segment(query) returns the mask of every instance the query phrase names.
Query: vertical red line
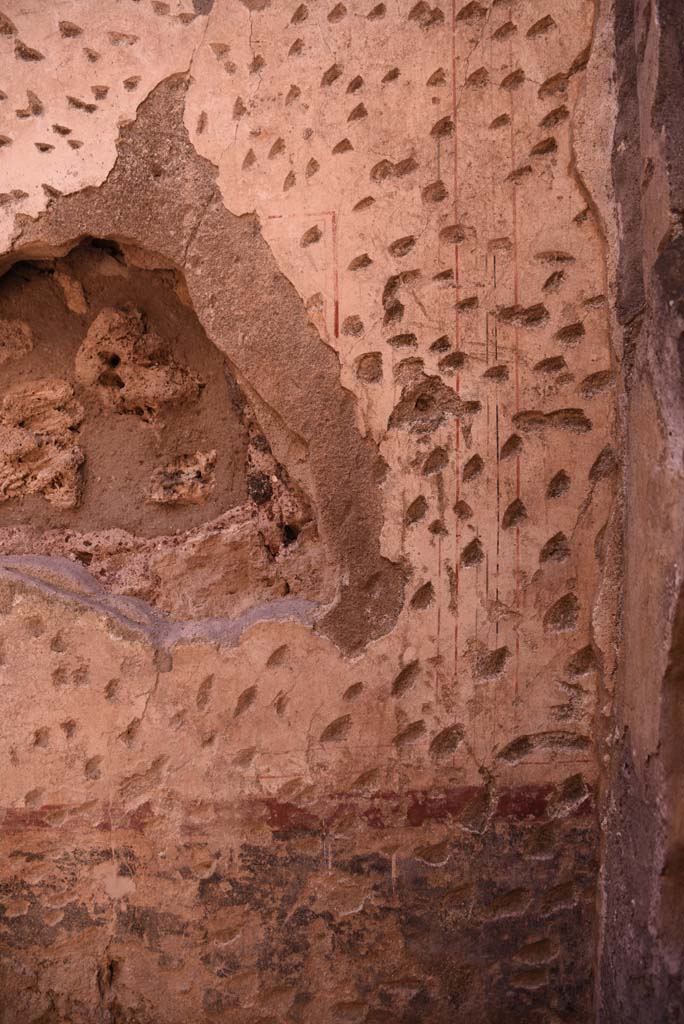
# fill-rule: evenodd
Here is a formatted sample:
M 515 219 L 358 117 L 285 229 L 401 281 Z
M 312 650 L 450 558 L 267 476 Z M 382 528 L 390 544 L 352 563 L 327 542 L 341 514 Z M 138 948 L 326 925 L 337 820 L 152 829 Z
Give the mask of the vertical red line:
M 334 334 L 335 338 L 339 338 L 339 278 L 338 255 L 338 234 L 337 213 L 333 211 L 331 215 L 332 221 L 333 257 L 334 291 Z
M 500 462 L 499 425 L 500 395 L 498 384 L 495 391 L 495 406 L 494 429 L 496 477 L 495 481 L 496 491 L 495 516 L 496 532 L 496 551 L 494 581 L 495 599 L 498 605 L 499 579 L 500 522 L 499 516 L 501 467 Z M 498 700 L 498 687 L 493 687 L 492 708 L 490 722 L 491 750 L 497 749 Z M 498 363 L 497 323 L 495 318 L 491 326 L 488 312 L 486 318 L 486 363 L 490 366 L 490 327 L 494 333 L 493 345 L 494 353 L 494 364 Z M 495 250 L 491 252 L 492 280 L 494 307 L 497 307 L 497 259 Z M 495 176 L 498 161 L 492 160 L 490 166 L 491 193 L 495 194 L 498 183 Z M 489 44 L 489 65 L 492 70 L 494 66 L 492 33 L 490 31 Z M 492 121 L 492 97 L 490 89 L 488 93 L 488 122 Z M 499 620 L 497 615 L 495 623 L 495 641 L 494 646 L 498 648 L 499 628 Z M 491 237 L 490 209 L 487 205 L 487 237 Z M 485 281 L 489 281 L 489 245 L 487 251 Z M 488 419 L 487 452 L 491 451 L 491 442 Z M 489 584 L 486 593 L 487 603 L 489 607 Z M 489 555 L 486 565 L 489 569 Z
M 514 278 L 513 282 L 514 304 L 517 305 L 519 301 L 518 227 L 517 192 L 517 182 L 513 178 L 512 191 L 512 221 Z M 514 328 L 514 371 L 515 413 L 519 413 L 519 332 L 516 324 Z M 519 581 L 520 567 L 520 528 L 516 527 L 515 561 L 514 565 L 515 581 L 515 609 L 519 611 L 520 599 Z M 515 151 L 514 91 L 510 89 L 510 127 L 511 171 L 516 168 Z M 519 629 L 516 627 L 514 692 L 517 698 L 519 689 L 519 660 L 520 652 Z M 516 499 L 520 500 L 520 456 L 516 455 Z M 512 40 L 509 44 L 509 67 L 513 65 Z M 512 3 L 509 7 L 509 18 L 512 18 Z
M 440 533 L 438 536 L 438 587 L 437 591 L 438 595 L 437 608 L 437 662 L 435 668 L 436 672 L 435 677 L 435 695 L 437 704 L 439 703 L 440 693 L 440 679 L 441 667 L 440 663 L 441 645 L 441 602 L 442 574 L 441 570 L 442 556 L 442 538 Z
M 453 155 L 453 199 L 454 221 L 458 224 L 458 202 L 459 198 L 458 175 L 458 120 L 456 74 L 456 0 L 452 0 L 451 42 L 452 74 Z M 458 684 L 459 660 L 459 570 L 460 538 L 460 521 L 457 515 L 455 530 L 454 587 L 455 620 L 454 625 L 454 684 Z M 457 352 L 460 348 L 460 328 L 457 304 L 459 291 L 459 253 L 458 244 L 454 243 L 454 281 L 456 304 L 454 312 L 454 347 Z M 457 418 L 455 429 L 455 464 L 457 479 L 457 502 L 460 489 L 460 423 Z M 460 376 L 457 372 L 456 381 L 456 393 L 460 394 Z

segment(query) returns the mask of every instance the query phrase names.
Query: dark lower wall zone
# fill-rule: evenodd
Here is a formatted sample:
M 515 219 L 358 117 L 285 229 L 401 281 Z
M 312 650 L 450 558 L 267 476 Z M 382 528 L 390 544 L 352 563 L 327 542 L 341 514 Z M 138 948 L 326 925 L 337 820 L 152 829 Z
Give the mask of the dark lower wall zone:
M 578 797 L 566 786 L 513 786 L 494 795 L 482 786 L 401 793 L 330 794 L 311 803 L 264 800 L 196 806 L 175 798 L 162 815 L 148 803 L 128 814 L 115 808 L 56 808 L 6 812 L 4 857 L 16 867 L 16 879 L 6 878 L 0 894 L 5 911 L 23 899 L 26 911 L 14 919 L 0 967 L 1 985 L 8 1003 L 0 1020 L 95 1022 L 179 1023 L 194 1019 L 266 1024 L 315 1020 L 368 1024 L 450 1024 L 459 1019 L 491 1024 L 561 1024 L 589 1020 L 591 1002 L 591 943 L 597 857 L 597 834 L 592 796 Z M 91 876 L 106 877 L 109 890 L 127 894 L 114 911 L 85 896 Z M 24 882 L 27 865 L 42 876 L 38 886 Z M 45 926 L 46 907 L 57 905 L 53 925 Z M 90 952 L 84 955 L 83 935 L 90 934 Z M 165 853 L 150 859 L 151 844 Z

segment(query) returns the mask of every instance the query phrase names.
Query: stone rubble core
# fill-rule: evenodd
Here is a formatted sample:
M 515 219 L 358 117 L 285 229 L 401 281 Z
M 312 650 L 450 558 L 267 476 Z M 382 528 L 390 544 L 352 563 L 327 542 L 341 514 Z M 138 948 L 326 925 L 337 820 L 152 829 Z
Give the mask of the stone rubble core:
M 77 379 L 84 385 L 96 388 L 99 400 L 105 406 L 121 414 L 135 414 L 147 420 L 155 419 L 162 407 L 197 400 L 202 385 L 198 377 L 175 363 L 165 351 L 162 340 L 153 333 L 146 330 L 141 312 L 134 310 L 104 309 L 91 324 L 82 345 L 76 354 L 75 371 Z
M 80 469 L 84 460 L 83 452 L 75 442 L 74 434 L 83 418 L 83 409 L 75 399 L 73 389 L 68 382 L 57 379 L 40 379 L 29 384 L 17 384 L 7 389 L 2 402 L 0 437 L 0 502 L 28 494 L 39 494 L 58 508 L 70 509 L 78 506 L 80 493 Z
M 335 594 L 309 502 L 274 458 L 267 441 L 228 370 L 215 356 L 222 400 L 231 403 L 229 416 L 217 406 L 216 383 L 208 386 L 201 372 L 175 360 L 172 339 L 157 334 L 142 311 L 129 303 L 114 307 L 105 304 L 113 294 L 125 300 L 129 279 L 138 273 L 112 242 L 103 250 L 90 241 L 75 248 L 64 258 L 21 268 L 22 281 L 6 276 L 6 299 L 35 323 L 7 320 L 8 337 L 33 338 L 31 348 L 17 347 L 6 358 L 7 391 L 2 401 L 3 444 L 0 493 L 7 504 L 0 528 L 4 554 L 48 554 L 75 558 L 114 593 L 143 598 L 176 619 L 235 616 L 268 598 L 294 597 L 329 602 Z M 142 276 L 170 310 L 184 286 L 180 277 L 147 270 Z M 45 337 L 47 287 L 55 318 L 64 317 L 63 335 Z M 60 378 L 34 378 L 42 360 L 56 358 L 61 345 Z M 110 487 L 124 492 L 120 513 L 102 498 L 103 476 Z M 35 494 L 70 515 L 50 515 L 49 506 L 28 507 L 21 501 Z M 178 514 L 155 519 L 144 511 L 149 505 L 178 508 Z M 200 338 L 189 335 L 185 344 L 198 366 Z M 196 444 L 236 444 L 219 459 L 217 447 L 197 451 Z M 75 287 L 81 297 L 77 308 L 69 301 Z M 116 440 L 126 446 L 124 461 Z M 42 530 L 36 520 L 47 515 Z M 138 533 L 142 521 L 148 537 Z

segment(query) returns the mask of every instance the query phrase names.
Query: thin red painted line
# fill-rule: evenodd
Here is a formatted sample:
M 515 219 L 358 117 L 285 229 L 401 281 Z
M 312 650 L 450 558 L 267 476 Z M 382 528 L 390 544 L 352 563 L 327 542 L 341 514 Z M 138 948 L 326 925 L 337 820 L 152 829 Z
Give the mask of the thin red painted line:
M 519 303 L 518 230 L 517 184 L 514 179 L 512 186 L 512 220 L 514 281 L 513 279 L 514 305 Z M 520 410 L 519 361 L 519 332 L 516 324 L 514 328 L 514 369 L 515 407 L 516 415 Z M 515 609 L 519 610 L 520 600 L 519 578 L 520 572 L 520 528 L 516 526 L 515 563 Z M 515 171 L 515 154 L 514 89 L 509 92 L 510 98 L 510 127 L 511 171 Z M 517 698 L 519 690 L 520 646 L 519 632 L 516 628 L 514 682 L 514 691 Z M 520 500 L 520 455 L 516 459 L 516 499 Z M 509 43 L 509 66 L 513 63 L 512 39 Z M 509 4 L 509 18 L 512 18 L 512 4 Z
M 451 46 L 452 72 L 453 159 L 453 206 L 455 223 L 458 223 L 459 184 L 458 179 L 458 120 L 456 74 L 456 0 L 452 0 Z M 458 684 L 459 666 L 459 569 L 460 543 L 460 521 L 457 516 L 455 531 L 454 588 L 455 619 L 454 624 L 454 684 Z M 454 291 L 456 302 L 454 313 L 454 350 L 460 351 L 460 328 L 457 304 L 459 292 L 459 253 L 458 244 L 454 243 Z M 460 423 L 457 418 L 455 429 L 455 457 L 457 502 L 460 499 Z M 460 374 L 456 376 L 456 393 L 460 395 Z
M 532 761 L 526 760 L 513 767 L 544 766 L 548 766 L 550 767 L 560 765 L 566 766 L 571 765 L 593 764 L 592 759 L 574 760 L 559 760 L 539 761 Z
M 456 75 L 456 41 L 455 37 L 456 9 L 456 0 L 452 0 L 452 96 L 453 118 L 453 205 L 455 221 L 458 224 L 459 184 L 458 178 L 459 166 L 458 137 L 458 121 Z M 458 244 L 454 243 L 454 277 L 456 302 L 458 302 L 459 282 L 459 251 Z M 458 310 L 456 307 L 454 322 L 454 345 L 457 352 L 460 347 L 460 328 Z M 460 381 L 457 375 L 457 393 L 460 386 Z
M 325 210 L 321 211 L 288 212 L 284 214 L 267 214 L 266 219 L 282 219 L 295 217 L 299 219 L 307 218 L 331 217 L 333 253 L 333 278 L 334 300 L 334 337 L 339 338 L 339 272 L 338 249 L 338 215 L 336 211 Z
M 438 581 L 437 620 L 437 659 L 435 669 L 435 698 L 437 703 L 439 702 L 440 692 L 440 674 L 441 668 L 440 664 L 441 644 L 441 603 L 442 581 L 441 562 L 442 564 L 442 539 L 441 534 L 438 537 L 438 569 L 437 571 Z
M 273 214 L 267 214 L 265 218 L 270 219 L 299 218 L 310 218 L 331 216 L 331 217 L 335 216 L 335 211 L 329 210 L 324 210 L 320 211 L 289 211 L 285 213 Z
M 332 212 L 333 257 L 334 289 L 334 334 L 335 338 L 339 338 L 340 305 L 339 292 L 338 242 L 338 218 L 336 212 Z

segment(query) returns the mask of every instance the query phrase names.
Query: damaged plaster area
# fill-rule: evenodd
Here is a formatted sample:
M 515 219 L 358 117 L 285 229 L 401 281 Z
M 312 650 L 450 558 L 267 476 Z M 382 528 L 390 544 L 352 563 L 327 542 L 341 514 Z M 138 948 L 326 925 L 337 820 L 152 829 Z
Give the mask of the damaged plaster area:
M 65 443 L 47 434 L 8 435 L 4 495 L 10 502 L 6 522 L 12 526 L 11 498 L 32 498 L 38 488 L 49 505 L 80 506 L 83 526 L 111 527 L 99 541 L 87 537 L 93 559 L 104 558 L 99 576 L 111 576 L 116 591 L 157 601 L 168 612 L 213 617 L 245 609 L 248 598 L 298 596 L 313 582 L 310 596 L 329 603 L 336 593 L 325 562 L 337 563 L 340 593 L 329 621 L 342 646 L 355 647 L 391 624 L 399 609 L 403 573 L 379 555 L 379 487 L 385 470 L 375 446 L 358 434 L 351 400 L 339 383 L 333 358 L 318 337 L 292 287 L 278 272 L 253 219 L 232 217 L 219 201 L 211 167 L 193 152 L 181 120 L 186 81 L 178 77 L 159 86 L 121 138 L 118 161 L 104 186 L 55 201 L 35 224 L 25 223 L 14 254 L 26 258 L 5 278 L 10 330 L 34 332 L 21 315 L 20 287 L 30 296 L 28 277 L 51 279 L 50 297 L 66 319 L 82 317 L 85 334 L 71 322 L 72 343 L 60 337 L 74 368 L 64 378 L 41 378 L 43 387 L 61 388 L 93 406 L 89 418 L 74 397 L 73 422 L 67 425 L 71 464 L 27 468 L 24 481 L 17 470 L 17 445 L 41 442 L 40 452 L 65 454 Z M 306 498 L 288 483 L 288 469 L 278 467 L 266 436 L 275 432 L 273 447 L 314 495 L 324 550 L 305 550 L 307 523 L 318 536 Z M 5 346 L 24 391 L 10 394 L 17 428 L 17 402 L 32 400 L 25 378 L 31 360 L 41 374 L 40 353 Z M 228 518 L 201 536 L 189 535 L 179 544 L 179 531 L 219 513 Z M 309 568 L 294 566 L 291 582 L 277 569 L 280 551 L 310 559 Z M 86 444 L 89 429 L 95 445 L 112 444 L 114 459 L 93 454 L 90 467 L 76 431 Z M 116 534 L 116 528 L 144 534 L 169 533 L 173 539 L 146 545 Z M 19 533 L 9 533 L 9 554 L 34 549 Z M 51 267 L 39 258 L 27 270 L 26 257 L 44 257 L 47 250 L 68 256 Z M 245 402 L 250 395 L 265 417 L 265 435 Z M 175 205 L 184 237 L 165 231 Z M 230 371 L 204 337 L 202 328 L 231 361 Z M 103 294 L 82 314 L 73 309 L 98 291 Z M 89 251 L 71 251 L 82 237 L 96 238 Z M 153 323 L 153 309 L 166 320 L 166 338 Z M 61 394 L 38 396 L 45 405 L 67 401 Z M 115 238 L 128 245 L 135 269 L 129 266 Z M 241 603 L 229 601 L 241 588 L 247 592 Z M 74 540 L 56 539 L 59 554 Z M 184 266 L 188 284 L 170 268 Z M 194 573 L 198 595 L 186 579 Z M 147 256 L 139 251 L 142 242 L 155 256 Z
M 154 260 L 132 249 L 130 263 L 117 243 L 90 239 L 57 260 L 17 264 L 2 278 L 0 304 L 5 334 L 0 446 L 0 549 L 3 555 L 48 555 L 76 559 L 111 593 L 140 598 L 175 619 L 236 617 L 253 604 L 290 595 L 325 603 L 334 597 L 334 576 L 318 536 L 310 504 L 279 464 L 223 357 L 207 339 L 191 308 L 185 283 L 172 269 L 154 269 Z

